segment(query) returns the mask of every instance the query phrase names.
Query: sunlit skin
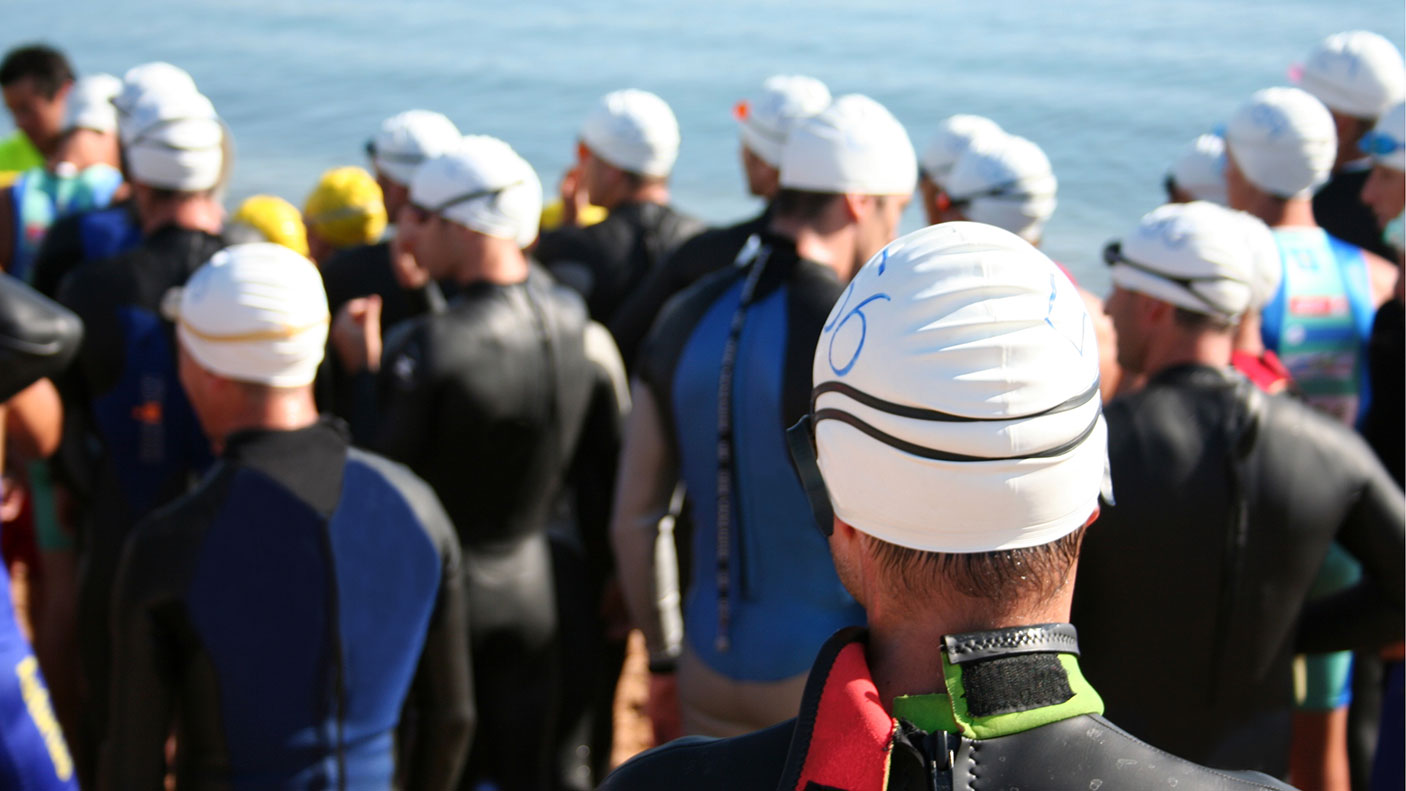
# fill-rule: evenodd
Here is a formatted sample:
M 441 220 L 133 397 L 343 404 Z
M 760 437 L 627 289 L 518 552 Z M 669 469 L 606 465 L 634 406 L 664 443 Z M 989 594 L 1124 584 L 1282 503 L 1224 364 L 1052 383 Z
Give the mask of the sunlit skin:
M 24 77 L 4 87 L 3 92 L 4 101 L 16 125 L 46 158 L 52 154 L 58 145 L 63 126 L 65 106 L 71 83 L 62 86 L 49 98 L 36 85 L 34 77 Z

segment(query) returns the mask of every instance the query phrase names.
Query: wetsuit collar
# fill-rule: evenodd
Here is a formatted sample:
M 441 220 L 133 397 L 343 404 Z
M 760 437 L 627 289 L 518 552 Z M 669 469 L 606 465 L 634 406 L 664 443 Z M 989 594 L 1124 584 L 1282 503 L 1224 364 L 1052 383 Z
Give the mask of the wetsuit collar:
M 340 499 L 342 474 L 350 441 L 348 428 L 341 420 L 324 416 L 311 426 L 293 430 L 248 429 L 230 434 L 226 440 L 222 461 L 253 469 L 280 483 L 321 514 L 330 516 Z
M 860 629 L 844 629 L 825 643 L 809 678 L 779 789 L 803 789 L 819 787 L 843 788 L 855 791 L 881 791 L 886 785 L 894 749 L 950 733 L 968 739 L 989 739 L 1014 734 L 1076 716 L 1103 713 L 1102 700 L 1080 673 L 1077 661 L 1077 637 L 1071 624 L 1048 624 L 944 637 L 940 651 L 945 692 L 896 698 L 892 716 L 882 707 L 864 655 L 868 633 Z

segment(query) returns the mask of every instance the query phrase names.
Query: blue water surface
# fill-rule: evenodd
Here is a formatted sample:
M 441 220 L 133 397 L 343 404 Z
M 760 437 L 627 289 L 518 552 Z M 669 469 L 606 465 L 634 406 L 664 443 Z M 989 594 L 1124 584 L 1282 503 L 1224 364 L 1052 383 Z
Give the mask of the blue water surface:
M 684 140 L 674 180 L 674 202 L 711 222 L 727 222 L 757 210 L 744 192 L 730 107 L 772 73 L 805 73 L 825 80 L 835 93 L 865 92 L 887 105 L 906 126 L 920 151 L 938 120 L 957 111 L 984 114 L 1045 147 L 1060 181 L 1059 207 L 1046 231 L 1046 250 L 1095 291 L 1107 287 L 1097 251 L 1161 201 L 1161 176 L 1184 144 L 1224 120 L 1253 90 L 1287 82 L 1286 71 L 1328 33 L 1359 28 L 1380 32 L 1402 47 L 1406 10 L 1399 0 L 1237 2 L 1205 0 L 1011 0 L 989 4 L 884 0 L 723 0 L 694 4 L 633 0 L 487 3 L 462 0 L 118 0 L 114 2 L 1 0 L 0 47 L 40 38 L 66 50 L 79 70 L 118 73 L 139 62 L 165 59 L 189 70 L 232 127 L 240 151 L 230 201 L 258 192 L 277 193 L 300 204 L 323 169 L 361 161 L 362 145 L 382 118 L 415 106 L 444 112 L 465 131 L 503 137 L 537 168 L 549 193 L 571 160 L 578 123 L 601 94 L 623 86 L 653 90 L 672 103 Z M 904 219 L 905 230 L 922 224 L 916 201 Z

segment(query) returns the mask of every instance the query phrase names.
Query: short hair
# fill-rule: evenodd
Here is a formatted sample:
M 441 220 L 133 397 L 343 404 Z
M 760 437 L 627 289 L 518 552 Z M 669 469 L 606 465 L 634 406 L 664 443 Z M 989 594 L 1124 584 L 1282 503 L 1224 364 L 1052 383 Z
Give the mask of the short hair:
M 25 78 L 31 78 L 37 90 L 47 99 L 52 99 L 63 86 L 74 80 L 74 73 L 67 59 L 58 49 L 42 44 L 31 44 L 9 50 L 0 64 L 0 86 L 7 87 Z
M 835 200 L 842 196 L 837 193 L 826 193 L 793 189 L 782 187 L 774 200 L 774 211 L 776 216 L 804 222 L 819 219 Z
M 1239 321 L 1220 316 L 1207 314 L 1180 307 L 1174 307 L 1174 322 L 1179 326 L 1187 330 L 1209 332 L 1226 333 L 1233 329 Z
M 887 576 L 895 592 L 902 591 L 907 595 L 927 596 L 939 587 L 953 590 L 964 597 L 989 604 L 993 610 L 1028 602 L 1049 600 L 1069 582 L 1070 572 L 1076 562 L 1086 529 L 1086 525 L 1067 535 L 1048 543 L 1026 548 L 972 553 L 947 553 L 931 552 L 902 547 L 862 533 L 881 569 Z

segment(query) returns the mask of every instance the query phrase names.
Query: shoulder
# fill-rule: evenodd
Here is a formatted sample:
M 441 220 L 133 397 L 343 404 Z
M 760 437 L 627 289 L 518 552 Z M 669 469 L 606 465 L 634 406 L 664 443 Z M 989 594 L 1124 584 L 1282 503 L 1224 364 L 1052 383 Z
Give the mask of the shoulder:
M 610 775 L 601 786 L 602 791 L 614 790 L 670 788 L 679 791 L 690 789 L 775 789 L 782 776 L 796 720 L 790 720 L 766 729 L 730 739 L 710 739 L 702 737 L 689 737 L 668 743 L 633 758 Z
M 443 547 L 445 542 L 455 540 L 454 529 L 435 492 L 429 485 L 406 466 L 371 452 L 353 447 L 348 449 L 348 466 L 359 466 L 378 478 L 397 494 L 410 509 L 421 527 L 429 536 L 437 547 Z
M 137 523 L 126 542 L 123 552 L 126 584 L 123 591 L 129 595 L 136 591 L 149 591 L 169 585 L 190 570 L 190 559 L 198 550 L 200 541 L 208 527 L 215 522 L 224 507 L 231 482 L 238 473 L 238 467 L 222 461 L 216 464 L 196 488 L 155 511 Z
M 635 366 L 640 375 L 649 381 L 667 377 L 702 318 L 719 299 L 739 282 L 745 270 L 733 266 L 713 273 L 671 298 L 663 307 L 643 342 Z

